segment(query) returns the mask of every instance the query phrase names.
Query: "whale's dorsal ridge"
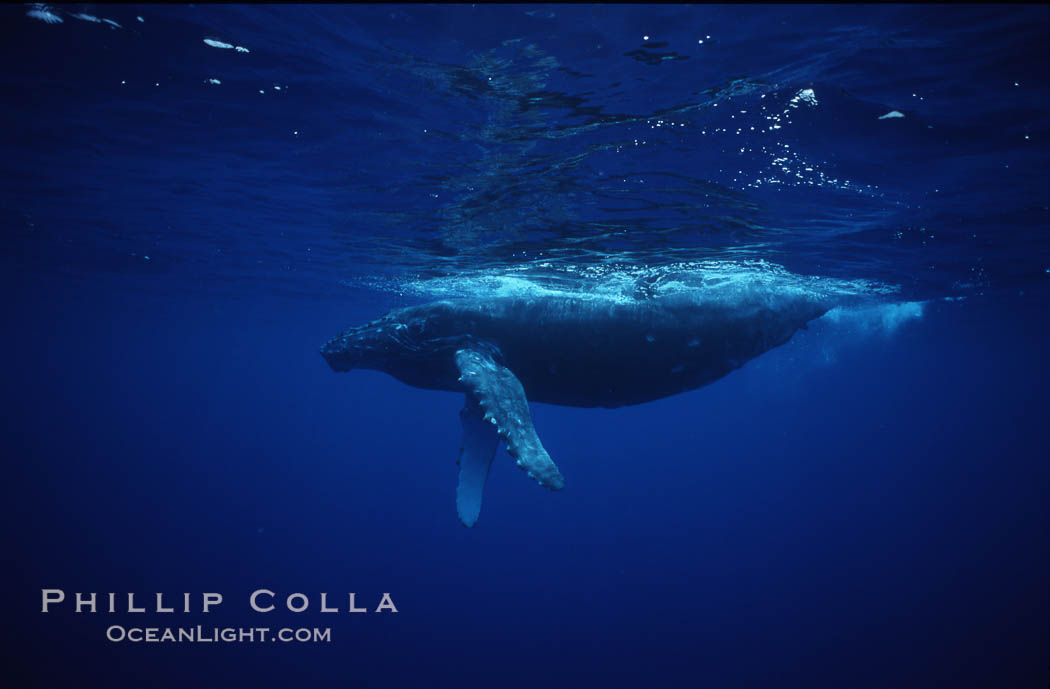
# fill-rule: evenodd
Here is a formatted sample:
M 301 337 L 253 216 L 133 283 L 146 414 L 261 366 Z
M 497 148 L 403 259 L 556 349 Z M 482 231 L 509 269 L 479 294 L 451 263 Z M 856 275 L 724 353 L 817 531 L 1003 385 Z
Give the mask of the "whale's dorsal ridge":
M 510 370 L 496 362 L 491 355 L 480 349 L 469 348 L 456 351 L 454 357 L 460 373 L 460 381 L 467 389 L 467 403 L 461 413 L 464 437 L 460 460 L 460 485 L 456 496 L 461 520 L 469 527 L 476 521 L 485 480 L 492 457 L 489 448 L 492 442 L 476 421 L 495 429 L 496 434 L 506 442 L 508 451 L 517 461 L 517 465 L 524 470 L 541 485 L 556 491 L 564 488 L 564 478 L 542 445 L 532 424 L 528 403 L 522 384 Z

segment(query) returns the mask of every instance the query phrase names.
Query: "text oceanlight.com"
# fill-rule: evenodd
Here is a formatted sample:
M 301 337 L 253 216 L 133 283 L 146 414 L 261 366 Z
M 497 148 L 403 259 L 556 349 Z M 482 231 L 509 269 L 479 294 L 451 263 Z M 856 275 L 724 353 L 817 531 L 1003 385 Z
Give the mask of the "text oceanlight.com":
M 158 628 L 126 627 L 119 625 L 112 625 L 106 631 L 106 637 L 110 642 L 181 643 L 243 643 L 272 642 L 327 643 L 331 642 L 331 628 L 282 628 L 275 630 L 266 627 L 252 628 L 225 628 L 197 626 L 193 627 L 168 627 Z

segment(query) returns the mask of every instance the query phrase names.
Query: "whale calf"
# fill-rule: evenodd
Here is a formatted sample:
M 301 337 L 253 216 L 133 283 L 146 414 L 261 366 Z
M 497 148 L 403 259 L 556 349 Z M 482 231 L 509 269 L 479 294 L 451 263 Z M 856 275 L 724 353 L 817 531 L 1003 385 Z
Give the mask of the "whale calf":
M 829 305 L 812 293 L 753 289 L 738 293 L 679 293 L 643 299 L 617 300 L 580 296 L 527 296 L 445 300 L 394 310 L 371 322 L 338 335 L 320 349 L 331 369 L 342 373 L 359 367 L 382 371 L 413 387 L 465 393 L 465 404 L 460 413 L 463 435 L 460 453 L 457 510 L 460 521 L 468 528 L 476 523 L 491 462 L 501 438 L 521 469 L 543 486 L 556 491 L 564 488 L 564 478 L 538 438 L 530 417 L 529 401 L 571 406 L 613 408 L 652 401 L 707 385 L 761 354 L 788 341 L 796 331 L 828 311 Z

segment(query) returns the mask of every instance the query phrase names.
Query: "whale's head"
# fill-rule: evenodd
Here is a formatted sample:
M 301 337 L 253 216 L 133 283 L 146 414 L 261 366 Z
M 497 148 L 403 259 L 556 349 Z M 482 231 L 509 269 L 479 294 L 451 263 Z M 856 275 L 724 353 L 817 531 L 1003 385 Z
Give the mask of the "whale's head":
M 426 305 L 396 310 L 368 323 L 348 330 L 327 342 L 321 349 L 321 353 L 331 368 L 340 373 L 360 368 L 378 370 L 389 374 L 407 383 L 421 387 L 447 389 L 449 376 L 455 381 L 456 375 L 452 355 L 470 339 L 451 304 L 443 301 Z

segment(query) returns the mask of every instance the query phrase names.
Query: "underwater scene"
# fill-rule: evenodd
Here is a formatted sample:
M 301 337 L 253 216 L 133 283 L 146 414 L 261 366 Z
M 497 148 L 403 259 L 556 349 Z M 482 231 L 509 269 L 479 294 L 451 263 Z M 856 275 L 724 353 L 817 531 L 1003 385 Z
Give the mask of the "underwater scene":
M 1050 682 L 1050 145 L 1050 5 L 34 4 L 1 5 L 0 143 L 4 356 L 5 687 L 339 687 L 379 689 L 564 687 L 1045 688 Z

